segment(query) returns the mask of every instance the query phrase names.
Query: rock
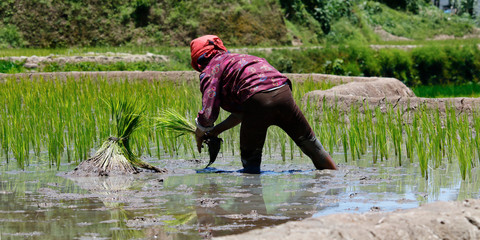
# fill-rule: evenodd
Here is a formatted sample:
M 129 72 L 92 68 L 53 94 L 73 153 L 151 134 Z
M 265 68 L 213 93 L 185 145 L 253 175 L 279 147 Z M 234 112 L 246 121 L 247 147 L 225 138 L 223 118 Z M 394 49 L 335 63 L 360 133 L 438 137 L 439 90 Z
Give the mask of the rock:
M 39 67 L 39 66 L 38 64 L 29 62 L 30 63 L 25 63 L 24 66 L 25 68 L 30 69 L 34 69 Z
M 29 57 L 27 61 L 30 62 L 37 63 L 42 59 L 40 58 L 35 55 L 34 55 L 30 57 Z

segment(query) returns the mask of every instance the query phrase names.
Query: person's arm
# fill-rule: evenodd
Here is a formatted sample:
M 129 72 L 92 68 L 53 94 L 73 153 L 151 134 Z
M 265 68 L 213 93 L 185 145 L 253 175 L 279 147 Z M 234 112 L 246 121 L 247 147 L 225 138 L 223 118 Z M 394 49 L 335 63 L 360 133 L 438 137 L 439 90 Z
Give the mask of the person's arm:
M 238 125 L 242 120 L 242 115 L 238 113 L 232 113 L 223 121 L 217 125 L 214 126 L 213 129 L 207 132 L 207 136 L 216 136 L 227 130 L 232 128 Z
M 225 120 L 218 124 L 212 127 L 208 128 L 202 128 L 197 126 L 196 133 L 195 131 L 197 145 L 197 149 L 200 153 L 203 145 L 204 138 L 210 136 L 216 137 L 217 136 L 223 132 L 236 126 L 242 121 L 242 115 L 238 113 L 231 113 Z
M 197 148 L 200 153 L 205 135 L 205 133 L 213 130 L 214 123 L 218 117 L 220 106 L 220 100 L 219 96 L 221 89 L 221 87 L 219 79 L 212 77 L 208 74 L 200 75 L 200 89 L 202 93 L 202 110 L 199 111 L 196 119 L 195 119 L 197 127 L 195 134 L 196 136 Z

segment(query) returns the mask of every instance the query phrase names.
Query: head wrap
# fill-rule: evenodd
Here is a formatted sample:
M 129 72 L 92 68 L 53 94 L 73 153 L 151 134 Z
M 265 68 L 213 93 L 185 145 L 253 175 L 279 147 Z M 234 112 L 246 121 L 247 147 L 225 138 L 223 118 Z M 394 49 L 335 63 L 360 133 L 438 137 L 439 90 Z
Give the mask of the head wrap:
M 205 59 L 215 55 L 220 51 L 227 51 L 226 47 L 223 44 L 222 40 L 218 36 L 214 35 L 206 35 L 195 39 L 191 41 L 190 45 L 191 53 L 191 66 L 197 71 L 201 72 L 200 66 L 197 62 L 200 56 L 204 55 Z

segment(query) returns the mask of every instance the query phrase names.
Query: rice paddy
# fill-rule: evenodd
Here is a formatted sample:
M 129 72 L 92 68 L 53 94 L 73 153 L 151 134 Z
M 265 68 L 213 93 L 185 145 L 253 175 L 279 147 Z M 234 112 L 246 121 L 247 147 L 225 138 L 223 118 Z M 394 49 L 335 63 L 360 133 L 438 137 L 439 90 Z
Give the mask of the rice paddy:
M 176 133 L 166 131 L 156 124 L 156 120 L 165 109 L 172 109 L 184 115 L 186 119 L 192 122 L 201 106 L 201 96 L 196 80 L 187 79 L 176 82 L 165 80 L 161 81 L 135 80 L 129 79 L 115 80 L 84 77 L 80 79 L 49 79 L 9 78 L 0 83 L 0 157 L 6 161 L 8 165 L 15 165 L 21 169 L 33 169 L 37 164 L 47 163 L 53 168 L 59 168 L 62 163 L 76 163 L 89 158 L 102 143 L 115 133 L 113 119 L 105 102 L 122 98 L 145 106 L 145 126 L 133 133 L 132 149 L 136 154 L 157 158 L 197 159 L 206 157 L 196 152 L 194 135 L 188 134 L 178 137 Z M 308 101 L 302 108 L 313 129 L 327 150 L 332 153 L 343 153 L 343 158 L 335 161 L 354 162 L 366 156 L 372 156 L 371 164 L 388 161 L 401 166 L 407 161 L 418 165 L 423 178 L 428 178 L 430 170 L 444 167 L 450 164 L 459 165 L 459 173 L 464 180 L 470 179 L 472 169 L 478 166 L 480 153 L 480 118 L 478 111 L 467 113 L 455 112 L 453 107 L 447 109 L 446 113 L 424 108 L 413 112 L 403 112 L 398 108 L 390 106 L 385 109 L 370 110 L 367 104 L 362 108 L 352 108 L 348 113 L 342 113 L 334 106 L 323 106 L 319 108 Z M 280 157 L 284 161 L 291 161 L 303 156 L 299 150 L 283 131 L 273 126 L 268 134 L 264 149 L 264 159 Z M 220 135 L 224 141 L 221 152 L 226 156 L 239 156 L 239 126 Z M 325 89 L 333 87 L 329 84 L 310 81 L 294 83 L 294 96 L 299 104 L 304 93 L 316 89 Z M 220 120 L 229 115 L 223 111 L 220 116 Z

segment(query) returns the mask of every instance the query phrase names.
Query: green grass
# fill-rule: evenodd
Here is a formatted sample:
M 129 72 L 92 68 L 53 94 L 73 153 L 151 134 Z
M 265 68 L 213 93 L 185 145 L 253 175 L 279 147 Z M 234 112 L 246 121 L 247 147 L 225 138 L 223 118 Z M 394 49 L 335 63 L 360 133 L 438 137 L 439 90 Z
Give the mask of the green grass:
M 413 87 L 412 89 L 417 97 L 436 98 L 440 98 L 463 97 L 480 97 L 480 84 L 476 83 L 466 83 L 468 84 L 454 85 L 443 85 L 425 86 L 421 86 Z
M 397 11 L 377 2 L 367 1 L 360 5 L 365 13 L 364 15 L 366 22 L 373 26 L 380 26 L 386 31 L 394 35 L 404 37 L 415 40 L 425 40 L 440 35 L 462 36 L 467 33 L 472 33 L 474 28 L 474 24 L 472 20 L 453 15 L 445 14 L 437 8 L 431 5 L 420 8 L 419 15 L 401 11 Z
M 7 48 L 1 49 L 0 53 L 0 57 L 25 56 L 47 56 L 51 55 L 74 56 L 81 56 L 94 53 L 99 55 L 109 53 L 118 53 L 141 54 L 145 54 L 148 52 L 156 54 L 168 54 L 174 52 L 188 52 L 190 48 L 186 47 L 174 47 L 160 46 L 156 47 L 136 46 L 120 46 L 116 47 L 104 46 L 105 47 L 100 46 L 94 47 L 51 48 Z
M 24 63 L 22 62 L 15 62 L 3 60 L 0 60 L 0 73 L 18 73 L 25 72 L 25 68 L 23 66 Z

